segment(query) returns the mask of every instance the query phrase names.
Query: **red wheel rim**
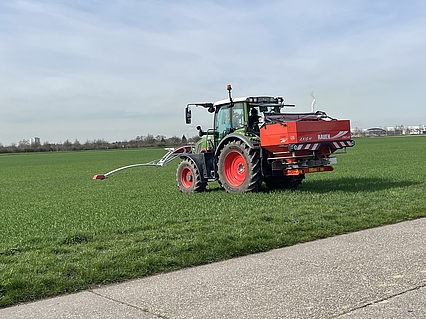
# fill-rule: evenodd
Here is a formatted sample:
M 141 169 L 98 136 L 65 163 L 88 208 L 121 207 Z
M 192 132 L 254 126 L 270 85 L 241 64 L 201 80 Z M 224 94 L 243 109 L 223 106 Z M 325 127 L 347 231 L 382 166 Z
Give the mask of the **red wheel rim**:
M 242 185 L 246 179 L 246 169 L 247 165 L 243 155 L 236 151 L 231 151 L 226 157 L 224 161 L 224 173 L 227 181 L 232 187 L 237 187 Z
M 183 168 L 180 174 L 180 176 L 181 184 L 186 188 L 190 188 L 193 184 L 193 175 L 191 169 L 188 168 L 188 167 L 184 167 L 186 168 Z

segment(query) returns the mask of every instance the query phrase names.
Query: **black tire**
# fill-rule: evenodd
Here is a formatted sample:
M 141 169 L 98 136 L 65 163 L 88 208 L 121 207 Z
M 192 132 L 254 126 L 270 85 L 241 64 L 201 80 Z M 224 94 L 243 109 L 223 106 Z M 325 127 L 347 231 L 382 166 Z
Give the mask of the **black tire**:
M 266 186 L 270 189 L 293 189 L 300 185 L 305 177 L 305 176 L 306 175 L 302 174 L 301 175 L 293 176 L 289 176 L 269 177 L 265 178 L 265 182 Z
M 242 141 L 236 140 L 229 142 L 224 146 L 219 155 L 218 168 L 218 175 L 219 183 L 228 193 L 240 193 L 256 191 L 258 190 L 262 182 L 261 165 L 259 153 L 258 151 L 250 147 Z
M 181 192 L 186 193 L 192 193 L 203 192 L 207 186 L 207 182 L 203 182 L 198 168 L 194 162 L 188 158 L 184 158 L 180 163 L 177 169 L 176 178 L 178 186 Z

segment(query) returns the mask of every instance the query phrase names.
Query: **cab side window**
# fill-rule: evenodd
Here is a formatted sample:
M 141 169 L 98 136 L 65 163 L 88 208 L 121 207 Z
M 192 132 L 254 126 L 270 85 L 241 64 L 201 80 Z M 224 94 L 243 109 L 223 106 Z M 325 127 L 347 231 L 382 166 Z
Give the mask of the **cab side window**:
M 220 138 L 236 129 L 244 127 L 244 114 L 243 103 L 235 103 L 233 107 L 229 105 L 225 105 L 221 107 L 216 115 L 216 129 L 218 133 L 219 131 Z

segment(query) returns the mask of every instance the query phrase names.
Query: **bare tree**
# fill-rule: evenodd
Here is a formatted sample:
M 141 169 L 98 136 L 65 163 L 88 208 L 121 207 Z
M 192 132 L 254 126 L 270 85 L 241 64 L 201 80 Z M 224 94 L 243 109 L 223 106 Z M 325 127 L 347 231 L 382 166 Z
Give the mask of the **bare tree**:
M 22 150 L 25 150 L 29 148 L 30 146 L 30 144 L 28 140 L 22 139 L 24 140 L 20 140 L 18 143 L 18 148 Z
M 81 150 L 83 147 L 79 141 L 77 140 L 79 139 L 75 139 L 74 143 L 72 145 L 72 150 Z

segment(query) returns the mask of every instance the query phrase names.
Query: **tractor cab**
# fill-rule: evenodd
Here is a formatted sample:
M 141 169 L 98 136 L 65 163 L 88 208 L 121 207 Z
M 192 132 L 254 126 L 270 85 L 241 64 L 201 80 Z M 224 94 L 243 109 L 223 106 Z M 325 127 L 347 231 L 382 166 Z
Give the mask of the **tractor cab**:
M 265 96 L 232 98 L 231 93 L 231 85 L 228 86 L 229 98 L 212 103 L 195 103 L 186 105 L 186 124 L 191 124 L 191 106 L 201 106 L 208 109 L 209 113 L 214 113 L 213 129 L 203 131 L 200 126 L 196 127 L 199 131 L 199 136 L 203 138 L 197 144 L 196 149 L 196 153 L 211 151 L 215 151 L 217 145 L 227 136 L 232 133 L 243 135 L 249 140 L 259 141 L 259 128 L 263 122 L 265 114 L 280 114 L 283 107 L 294 107 L 294 105 L 285 105 L 282 97 L 277 97 Z
M 217 132 L 218 139 L 219 141 L 228 134 L 229 134 L 238 130 L 244 129 L 246 120 L 246 108 L 244 102 L 235 102 L 231 104 L 228 100 L 225 103 L 221 104 L 222 100 L 214 104 L 216 110 L 214 120 L 214 131 Z

